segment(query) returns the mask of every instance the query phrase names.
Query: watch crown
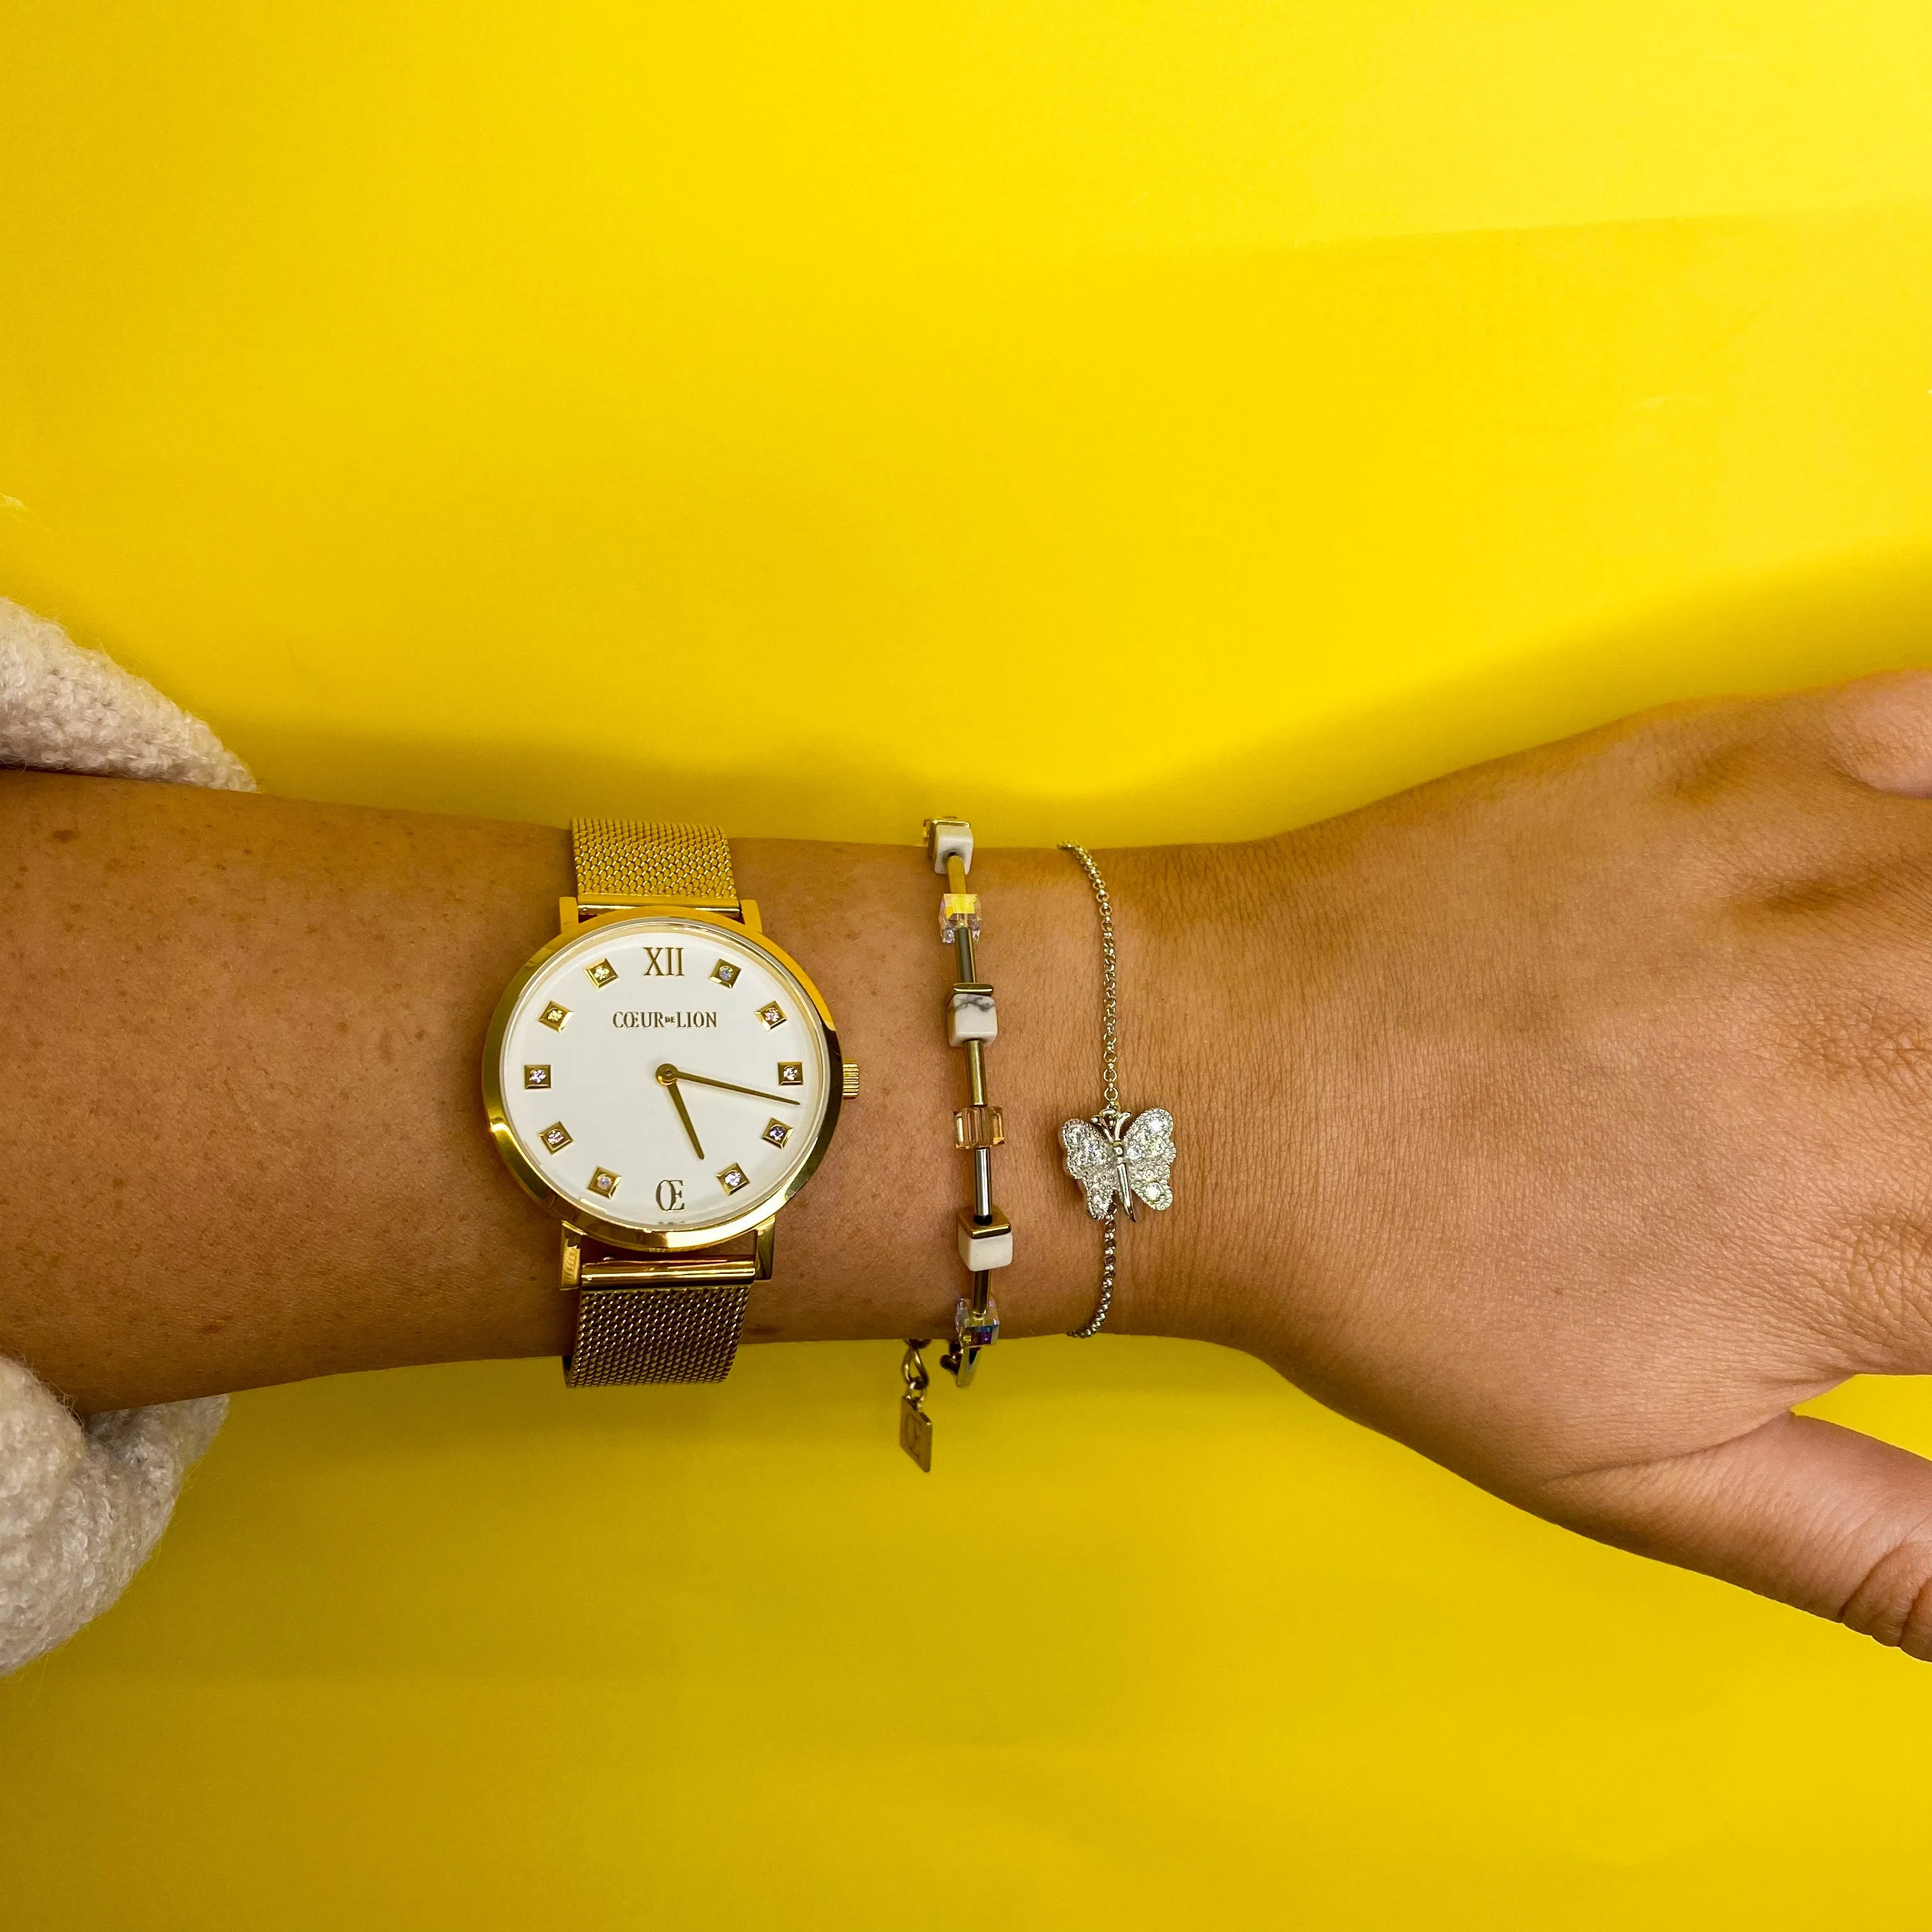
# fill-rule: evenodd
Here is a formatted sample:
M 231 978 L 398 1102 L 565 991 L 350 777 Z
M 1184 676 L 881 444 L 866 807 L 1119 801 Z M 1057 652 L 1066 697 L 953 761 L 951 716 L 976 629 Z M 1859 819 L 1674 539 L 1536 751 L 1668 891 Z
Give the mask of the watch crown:
M 847 1100 L 856 1098 L 860 1093 L 860 1073 L 859 1064 L 853 1060 L 842 1062 L 842 1097 Z

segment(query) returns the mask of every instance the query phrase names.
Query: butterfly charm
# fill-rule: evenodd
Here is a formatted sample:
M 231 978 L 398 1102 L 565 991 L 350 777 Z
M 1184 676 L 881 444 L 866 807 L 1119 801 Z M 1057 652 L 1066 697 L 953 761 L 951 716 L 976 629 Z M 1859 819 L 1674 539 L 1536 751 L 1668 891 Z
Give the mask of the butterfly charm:
M 1136 1198 L 1159 1210 L 1168 1208 L 1173 1198 L 1168 1177 L 1175 1156 L 1172 1118 L 1166 1110 L 1155 1107 L 1133 1117 L 1123 1113 L 1066 1122 L 1060 1131 L 1067 1172 L 1084 1187 L 1089 1215 L 1099 1220 L 1124 1208 L 1130 1219 L 1138 1219 Z

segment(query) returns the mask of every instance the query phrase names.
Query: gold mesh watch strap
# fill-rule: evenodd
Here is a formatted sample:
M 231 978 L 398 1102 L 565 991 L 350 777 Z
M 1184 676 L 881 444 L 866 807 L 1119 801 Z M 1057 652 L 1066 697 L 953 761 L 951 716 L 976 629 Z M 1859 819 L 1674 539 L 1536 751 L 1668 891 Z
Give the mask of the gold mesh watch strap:
M 719 1282 L 719 1274 L 739 1270 L 703 1253 L 694 1253 L 682 1279 L 666 1262 L 587 1270 L 580 1288 L 576 1336 L 564 1363 L 566 1384 L 574 1387 L 722 1381 L 732 1366 L 743 1322 L 749 1286 L 743 1281 Z M 579 818 L 572 823 L 572 836 L 579 901 L 652 897 L 705 905 L 736 903 L 737 896 L 726 836 L 717 828 L 686 824 Z M 598 1272 L 632 1277 L 622 1286 L 597 1286 L 592 1278 Z
M 602 896 L 684 897 L 702 904 L 737 899 L 727 838 L 717 827 L 687 824 L 578 818 L 572 824 L 578 897 L 591 901 Z
M 722 1381 L 730 1371 L 742 1329 L 748 1290 L 742 1285 L 722 1289 L 674 1286 L 581 1290 L 575 1344 L 564 1364 L 566 1384 L 572 1387 Z

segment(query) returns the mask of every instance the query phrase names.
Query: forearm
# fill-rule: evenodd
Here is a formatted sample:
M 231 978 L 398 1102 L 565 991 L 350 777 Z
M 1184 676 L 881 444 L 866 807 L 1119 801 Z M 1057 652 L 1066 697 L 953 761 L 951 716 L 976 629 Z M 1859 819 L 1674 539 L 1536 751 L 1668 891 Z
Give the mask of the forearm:
M 0 1277 L 0 1344 L 88 1410 L 367 1367 L 561 1351 L 568 1310 L 557 1287 L 557 1223 L 515 1186 L 494 1154 L 477 1097 L 479 1049 L 489 1014 L 510 974 L 556 928 L 556 900 L 572 888 L 567 836 L 548 828 L 338 808 L 98 780 L 9 773 L 0 780 L 0 836 L 13 860 L 4 926 L 9 1092 Z M 962 1079 L 938 1018 L 951 958 L 937 941 L 934 878 L 916 848 L 736 842 L 739 884 L 821 986 L 865 1080 L 822 1170 L 781 1222 L 777 1271 L 748 1310 L 748 1340 L 947 1334 L 962 1277 L 951 1234 L 967 1179 L 950 1130 Z M 1240 1056 L 1207 1048 L 1240 1000 L 1240 956 L 1264 948 L 1228 854 L 1199 848 L 1107 858 L 1120 916 L 1128 1104 L 1166 1103 L 1182 1124 L 1184 1214 L 1147 1217 L 1125 1242 L 1116 1327 L 1215 1333 L 1222 1258 L 1244 1246 L 1244 1190 L 1211 1180 Z M 986 851 L 974 868 L 988 916 L 982 960 L 1000 989 L 1002 1034 L 989 1058 L 1010 1138 L 996 1160 L 997 1194 L 1019 1232 L 1015 1264 L 997 1280 L 1007 1334 L 1064 1330 L 1091 1310 L 1099 1238 L 1057 1159 L 1059 1120 L 1098 1105 L 1100 959 L 1093 902 L 1072 862 L 1058 853 Z M 1266 986 L 1250 1000 L 1248 1025 L 1265 1018 Z
M 1851 1373 L 1924 1374 L 1932 1365 L 1932 1250 L 1925 1204 L 1932 677 L 1910 674 L 1789 699 L 1684 707 L 1483 768 L 1277 841 L 1102 854 L 1120 943 L 1122 1102 L 1171 1108 L 1178 1127 L 1174 1207 L 1124 1233 L 1114 1327 L 1220 1340 L 1251 1349 L 1327 1400 L 1524 1505 L 1602 1538 L 1732 1578 L 1932 1657 L 1932 1463 L 1790 1412 Z M 359 1367 L 562 1348 L 555 1222 L 518 1191 L 491 1153 L 478 1102 L 479 1046 L 499 989 L 549 934 L 571 875 L 559 832 L 17 774 L 0 782 L 0 830 L 13 864 L 1 952 L 10 974 L 0 1342 L 90 1408 Z M 950 961 L 937 941 L 934 878 L 914 848 L 737 844 L 738 880 L 827 995 L 865 1086 L 820 1173 L 781 1224 L 778 1270 L 748 1311 L 758 1339 L 944 1334 L 962 1276 L 951 1235 L 966 1176 L 947 1131 L 962 1082 L 938 1023 Z M 1057 1126 L 1100 1102 L 1096 915 L 1084 880 L 1061 854 L 988 851 L 974 866 L 1003 1025 L 992 1067 L 1009 1127 L 997 1187 L 1019 1238 L 998 1288 L 1007 1334 L 1069 1328 L 1091 1310 L 1100 1237 L 1060 1169 Z

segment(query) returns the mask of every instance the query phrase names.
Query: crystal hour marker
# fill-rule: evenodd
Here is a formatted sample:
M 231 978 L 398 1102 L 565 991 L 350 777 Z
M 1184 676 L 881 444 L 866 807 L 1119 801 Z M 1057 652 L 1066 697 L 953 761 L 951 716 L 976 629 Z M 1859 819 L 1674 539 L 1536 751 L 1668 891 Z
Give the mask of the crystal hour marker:
M 585 968 L 586 975 L 595 986 L 601 988 L 611 983 L 619 975 L 608 959 L 601 959 Z
M 717 1176 L 728 1194 L 736 1192 L 749 1184 L 748 1178 L 740 1166 L 734 1162 Z
M 769 1029 L 774 1029 L 785 1023 L 787 1016 L 776 1001 L 771 1001 L 758 1009 L 757 1016 Z
M 721 958 L 716 964 L 710 976 L 727 988 L 734 986 L 740 976 L 741 968 L 730 962 Z
M 549 1088 L 552 1085 L 550 1066 L 548 1064 L 526 1064 L 524 1066 L 524 1084 L 526 1089 Z
M 590 1191 L 607 1199 L 615 1193 L 619 1184 L 620 1175 L 600 1166 L 595 1169 L 589 1183 Z
M 542 1130 L 539 1138 L 546 1148 L 554 1154 L 572 1143 L 572 1136 L 560 1120 Z
M 763 1139 L 775 1147 L 783 1148 L 788 1142 L 790 1130 L 786 1123 L 774 1118 L 769 1120 L 760 1136 Z
M 802 1063 L 786 1062 L 778 1064 L 777 1081 L 780 1086 L 801 1086 L 803 1083 Z
M 561 1032 L 569 1016 L 570 1010 L 554 1000 L 546 1004 L 538 1016 L 539 1022 L 552 1030 Z

